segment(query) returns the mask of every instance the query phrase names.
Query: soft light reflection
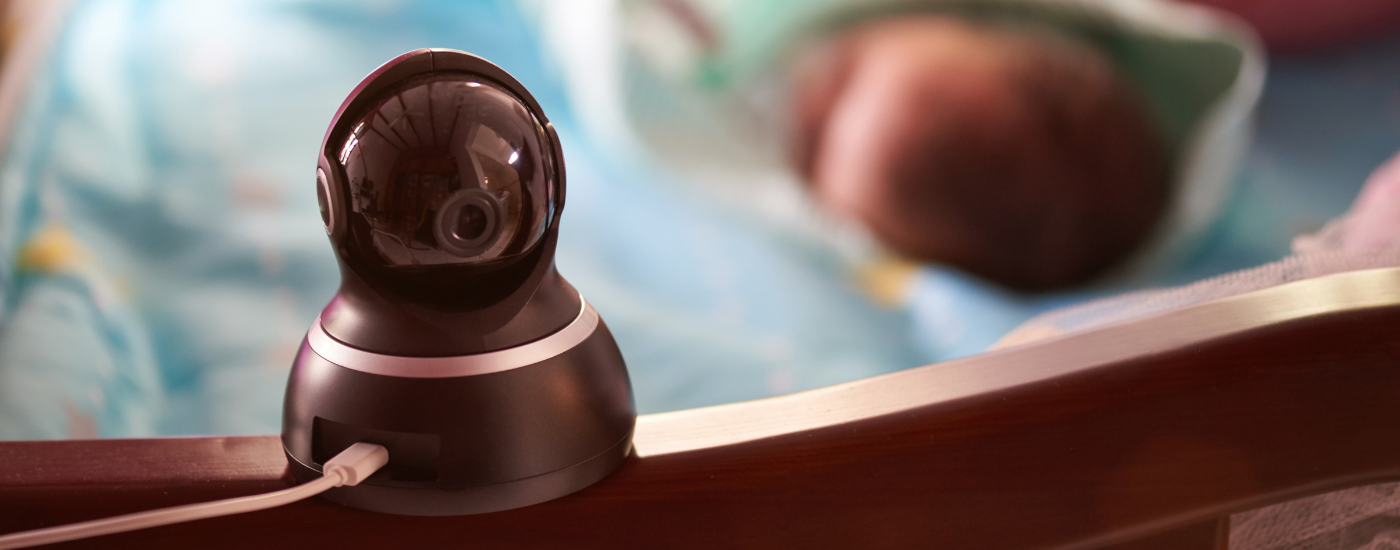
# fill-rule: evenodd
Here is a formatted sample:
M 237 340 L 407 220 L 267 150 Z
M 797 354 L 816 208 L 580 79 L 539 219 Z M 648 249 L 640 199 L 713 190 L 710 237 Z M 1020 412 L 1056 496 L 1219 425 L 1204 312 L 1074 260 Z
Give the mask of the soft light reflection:
M 339 156 L 339 160 L 342 165 L 346 164 L 355 147 L 359 142 L 358 137 L 363 129 L 365 123 L 361 122 L 354 129 L 351 133 L 352 138 L 347 140 Z

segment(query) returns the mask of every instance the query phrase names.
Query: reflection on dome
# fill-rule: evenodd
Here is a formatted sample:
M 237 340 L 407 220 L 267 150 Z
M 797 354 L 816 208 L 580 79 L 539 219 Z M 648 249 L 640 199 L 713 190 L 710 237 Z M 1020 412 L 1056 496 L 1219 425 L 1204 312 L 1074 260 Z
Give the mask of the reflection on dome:
M 355 238 L 361 247 L 372 246 L 386 265 L 401 266 L 473 263 L 521 254 L 538 241 L 553 215 L 553 175 L 543 128 L 522 102 L 492 84 L 474 81 L 468 74 L 438 74 L 416 79 L 393 91 L 358 122 L 340 150 L 339 159 L 347 177 Z

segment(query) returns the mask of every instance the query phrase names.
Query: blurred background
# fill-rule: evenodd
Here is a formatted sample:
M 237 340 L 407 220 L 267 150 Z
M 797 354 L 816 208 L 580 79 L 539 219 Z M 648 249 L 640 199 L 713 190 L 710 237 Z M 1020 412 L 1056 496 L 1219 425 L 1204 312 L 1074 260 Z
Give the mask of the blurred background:
M 568 202 L 562 218 L 558 268 L 596 307 L 624 349 L 642 414 L 806 390 L 981 352 L 1023 321 L 1047 310 L 1129 290 L 1181 284 L 1283 258 L 1294 235 L 1315 231 L 1348 208 L 1369 173 L 1400 148 L 1400 4 L 1384 0 L 1342 2 L 1211 0 L 1226 16 L 1152 2 L 960 2 L 809 2 L 309 0 L 180 1 L 78 0 L 55 2 L 5 1 L 0 38 L 0 439 L 277 433 L 287 370 L 308 327 L 335 291 L 339 276 L 317 212 L 314 185 L 316 150 L 333 113 L 357 82 L 382 62 L 419 47 L 458 48 L 506 68 L 530 89 L 559 130 L 568 165 Z M 1095 47 L 1116 44 L 1106 58 L 1119 72 L 1146 71 L 1129 53 L 1171 52 L 1185 83 L 1219 81 L 1184 125 L 1173 167 L 1220 152 L 1221 189 L 1186 241 L 1136 269 L 1046 291 L 1017 291 L 950 263 L 911 258 L 815 201 L 788 156 L 792 81 L 772 76 L 856 23 L 913 13 L 980 18 L 1042 19 Z M 1213 124 L 1254 130 L 1213 142 L 1195 131 Z M 1267 78 L 1256 103 L 1248 83 L 1267 59 Z M 1229 61 L 1221 76 L 1196 76 L 1221 56 Z

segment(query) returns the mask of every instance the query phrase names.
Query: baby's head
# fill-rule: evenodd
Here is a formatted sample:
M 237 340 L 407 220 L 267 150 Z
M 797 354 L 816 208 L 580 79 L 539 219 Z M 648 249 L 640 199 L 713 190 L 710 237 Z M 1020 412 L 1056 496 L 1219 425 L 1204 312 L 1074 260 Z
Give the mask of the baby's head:
M 820 203 L 835 214 L 861 221 L 888 247 L 912 258 L 946 263 L 1008 286 L 1028 290 L 1044 290 L 1083 282 L 1124 259 L 1148 238 L 1166 206 L 1169 186 L 1167 152 L 1135 95 L 1104 57 L 1086 46 L 1040 30 L 983 27 L 943 17 L 915 16 L 874 21 L 846 32 L 805 62 L 795 78 L 795 157 Z

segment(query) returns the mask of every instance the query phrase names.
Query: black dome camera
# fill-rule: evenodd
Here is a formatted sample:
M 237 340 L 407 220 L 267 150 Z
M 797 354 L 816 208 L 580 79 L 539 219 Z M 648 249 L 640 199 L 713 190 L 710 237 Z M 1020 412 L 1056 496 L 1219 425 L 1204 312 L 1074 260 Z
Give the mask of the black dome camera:
M 590 305 L 556 272 L 553 260 L 565 194 L 564 163 L 557 134 L 528 90 L 503 70 L 479 57 L 452 50 L 422 49 L 394 58 L 364 79 L 341 105 L 323 140 L 316 174 L 321 216 L 341 266 L 342 286 L 308 333 L 291 371 L 285 402 L 282 440 L 294 474 L 301 482 L 319 476 L 322 463 L 355 442 L 377 443 L 389 449 L 390 463 L 360 485 L 330 490 L 327 498 L 358 508 L 413 515 L 448 515 L 490 512 L 546 501 L 584 488 L 616 469 L 630 452 L 635 413 L 626 367 L 611 334 Z

